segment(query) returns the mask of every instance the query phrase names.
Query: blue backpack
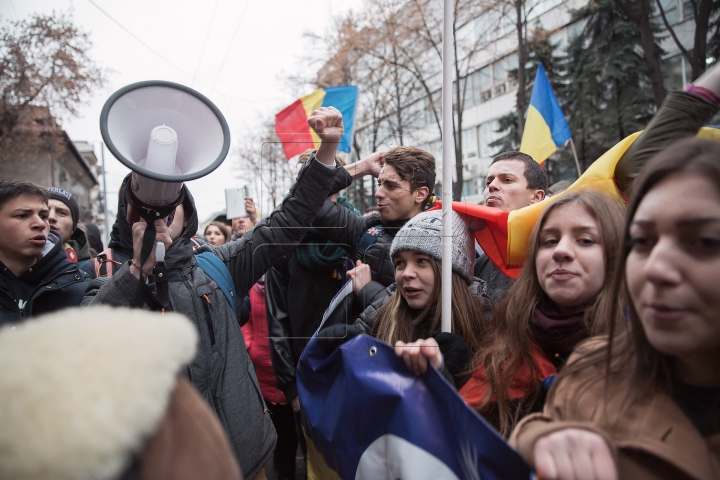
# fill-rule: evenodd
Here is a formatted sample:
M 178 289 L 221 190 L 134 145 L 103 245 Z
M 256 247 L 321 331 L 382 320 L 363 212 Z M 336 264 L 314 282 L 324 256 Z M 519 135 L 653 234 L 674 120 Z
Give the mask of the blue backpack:
M 221 290 L 230 304 L 233 310 L 237 313 L 236 304 L 236 296 L 234 290 L 234 284 L 229 271 L 224 262 L 211 252 L 205 252 L 195 255 L 198 265 L 218 286 Z

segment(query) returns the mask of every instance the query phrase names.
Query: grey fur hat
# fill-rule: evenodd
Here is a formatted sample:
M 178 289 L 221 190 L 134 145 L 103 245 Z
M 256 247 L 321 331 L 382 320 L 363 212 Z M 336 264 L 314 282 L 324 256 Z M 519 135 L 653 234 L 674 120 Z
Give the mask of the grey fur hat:
M 428 254 L 437 260 L 441 262 L 442 242 L 442 210 L 435 210 L 421 213 L 409 220 L 397 233 L 392 243 L 391 250 L 391 257 L 402 250 L 412 250 Z M 463 277 L 469 285 L 473 280 L 473 258 L 470 254 L 474 253 L 473 240 L 467 225 L 456 211 L 451 211 L 450 219 L 452 223 L 452 269 Z

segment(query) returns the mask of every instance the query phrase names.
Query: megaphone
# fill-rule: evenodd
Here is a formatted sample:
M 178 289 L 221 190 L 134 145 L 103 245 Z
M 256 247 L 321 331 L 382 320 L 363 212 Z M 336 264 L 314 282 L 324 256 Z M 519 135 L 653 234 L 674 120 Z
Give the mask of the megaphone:
M 111 95 L 102 109 L 100 120 L 101 134 L 108 148 L 115 157 L 132 171 L 132 178 L 125 193 L 127 201 L 141 217 L 151 224 L 156 220 L 168 217 L 183 200 L 181 196 L 183 182 L 199 178 L 211 173 L 224 161 L 230 146 L 229 128 L 221 112 L 210 100 L 195 90 L 180 84 L 164 81 L 144 81 L 125 86 Z

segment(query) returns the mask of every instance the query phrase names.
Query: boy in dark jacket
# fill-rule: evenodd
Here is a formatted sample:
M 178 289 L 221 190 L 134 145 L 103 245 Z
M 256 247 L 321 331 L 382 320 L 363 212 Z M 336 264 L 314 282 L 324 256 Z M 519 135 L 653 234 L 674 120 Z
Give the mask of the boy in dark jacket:
M 57 232 L 51 231 L 48 222 L 49 209 L 48 204 L 49 196 L 47 190 L 29 182 L 14 180 L 7 181 L 3 180 L 0 184 L 0 275 L 0 326 L 6 323 L 80 304 L 87 282 L 75 263 L 68 261 L 62 240 Z

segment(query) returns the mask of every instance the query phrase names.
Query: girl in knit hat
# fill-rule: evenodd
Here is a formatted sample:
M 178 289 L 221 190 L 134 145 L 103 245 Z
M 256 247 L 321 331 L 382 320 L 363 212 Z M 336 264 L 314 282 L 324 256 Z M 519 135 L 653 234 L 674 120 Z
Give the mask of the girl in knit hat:
M 396 346 L 396 352 L 403 352 L 402 346 L 410 342 L 426 342 L 444 352 L 444 364 L 458 387 L 468 378 L 463 376 L 474 353 L 481 344 L 482 333 L 486 325 L 486 311 L 491 303 L 485 294 L 485 284 L 474 280 L 472 271 L 474 255 L 473 240 L 467 225 L 455 211 L 451 212 L 453 237 L 452 254 L 452 333 L 441 333 L 441 274 L 442 212 L 438 210 L 421 213 L 411 219 L 397 234 L 391 246 L 391 254 L 395 267 L 395 284 L 388 287 L 389 296 L 367 308 L 354 324 L 360 330 Z

